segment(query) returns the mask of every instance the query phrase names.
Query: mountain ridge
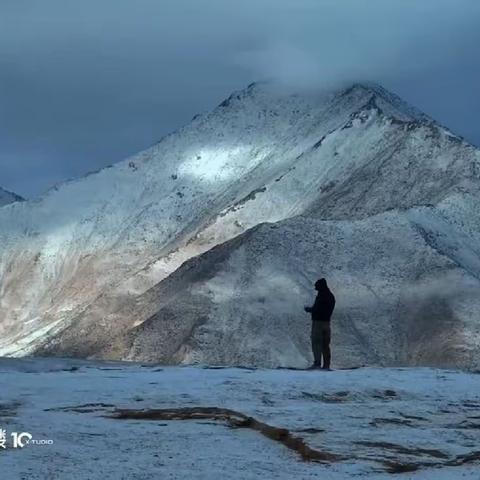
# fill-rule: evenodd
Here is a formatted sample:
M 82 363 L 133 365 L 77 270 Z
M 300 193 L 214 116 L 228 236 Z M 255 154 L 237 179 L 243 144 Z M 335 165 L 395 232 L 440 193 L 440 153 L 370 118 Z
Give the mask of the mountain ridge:
M 14 202 L 24 201 L 26 200 L 22 197 L 14 193 L 4 189 L 0 187 L 0 207 L 7 205 Z

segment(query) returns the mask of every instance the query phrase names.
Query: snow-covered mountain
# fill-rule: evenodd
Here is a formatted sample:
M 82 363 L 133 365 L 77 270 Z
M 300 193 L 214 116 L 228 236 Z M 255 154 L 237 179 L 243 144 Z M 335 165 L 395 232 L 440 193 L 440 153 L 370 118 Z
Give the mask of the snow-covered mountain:
M 364 362 L 381 364 L 424 363 L 470 366 L 479 364 L 480 329 L 478 293 L 480 274 L 479 151 L 384 89 L 374 85 L 357 85 L 334 92 L 291 94 L 267 84 L 254 84 L 232 95 L 209 114 L 195 117 L 191 123 L 137 156 L 73 182 L 63 184 L 37 200 L 9 205 L 0 210 L 0 354 L 13 355 L 35 353 L 189 362 L 304 366 L 309 360 L 308 338 L 309 322 L 301 307 L 312 300 L 311 284 L 319 276 L 327 276 L 338 298 L 335 320 L 336 365 Z
M 0 207 L 4 205 L 18 201 L 23 201 L 23 198 L 16 194 L 3 189 L 0 186 Z

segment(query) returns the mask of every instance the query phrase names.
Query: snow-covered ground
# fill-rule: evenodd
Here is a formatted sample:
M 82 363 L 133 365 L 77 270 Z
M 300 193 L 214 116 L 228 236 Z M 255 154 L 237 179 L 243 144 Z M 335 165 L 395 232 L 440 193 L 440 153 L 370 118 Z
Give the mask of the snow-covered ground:
M 0 429 L 6 430 L 6 449 L 0 448 L 1 479 L 151 479 L 298 478 L 343 479 L 357 477 L 380 480 L 392 476 L 387 470 L 406 468 L 414 471 L 394 475 L 406 479 L 480 479 L 480 374 L 422 368 L 412 369 L 384 369 L 368 368 L 330 372 L 283 370 L 185 367 L 162 367 L 123 363 L 98 363 L 76 360 L 26 358 L 0 360 Z M 291 437 L 301 437 L 311 449 L 338 456 L 337 460 L 324 463 L 304 461 L 297 452 L 251 428 L 234 428 L 226 422 L 206 418 L 185 420 L 121 420 L 110 417 L 116 409 L 172 409 L 182 408 L 217 407 L 236 411 L 272 426 L 287 429 Z M 30 443 L 22 448 L 13 448 L 11 432 L 29 432 L 35 440 L 53 440 L 53 444 L 40 445 Z

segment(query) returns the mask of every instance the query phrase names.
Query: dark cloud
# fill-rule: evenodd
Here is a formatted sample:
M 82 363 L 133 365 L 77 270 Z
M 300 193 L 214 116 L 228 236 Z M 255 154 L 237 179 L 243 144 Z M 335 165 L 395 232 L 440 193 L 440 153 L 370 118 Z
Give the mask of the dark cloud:
M 208 110 L 231 92 L 259 78 L 273 77 L 284 83 L 307 87 L 327 86 L 339 82 L 370 80 L 382 83 L 474 143 L 480 144 L 480 125 L 476 118 L 480 109 L 480 62 L 478 51 L 480 40 L 480 2 L 473 0 L 247 0 L 238 3 L 219 0 L 21 0 L 3 0 L 0 4 L 0 185 L 26 196 L 36 195 L 55 183 L 117 161 L 150 145 L 166 133 L 187 122 L 196 112 Z

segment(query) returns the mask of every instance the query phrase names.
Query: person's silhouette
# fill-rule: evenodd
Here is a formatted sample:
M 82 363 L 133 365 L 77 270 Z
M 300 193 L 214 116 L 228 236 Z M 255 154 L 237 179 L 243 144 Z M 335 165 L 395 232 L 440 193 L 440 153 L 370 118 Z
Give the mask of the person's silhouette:
M 330 348 L 331 332 L 330 321 L 335 305 L 335 297 L 328 287 L 325 279 L 321 278 L 315 282 L 315 288 L 318 292 L 314 303 L 312 307 L 305 306 L 305 312 L 311 313 L 312 321 L 312 327 L 311 336 L 312 348 L 314 359 L 314 364 L 309 368 L 321 368 L 326 370 L 330 370 L 331 354 Z M 322 364 L 322 356 L 323 358 L 323 367 Z

